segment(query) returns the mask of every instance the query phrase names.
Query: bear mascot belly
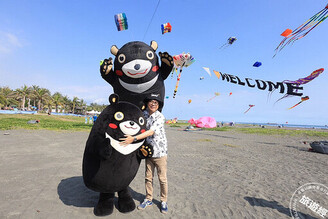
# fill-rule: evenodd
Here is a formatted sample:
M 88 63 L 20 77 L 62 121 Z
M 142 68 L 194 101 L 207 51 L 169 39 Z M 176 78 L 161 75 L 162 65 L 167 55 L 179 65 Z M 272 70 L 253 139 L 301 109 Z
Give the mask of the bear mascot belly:
M 111 53 L 115 56 L 114 65 L 114 70 L 112 69 L 113 65 L 112 58 L 106 59 L 101 62 L 100 70 L 102 78 L 105 80 L 113 87 L 114 93 L 118 94 L 121 100 L 127 101 L 136 105 L 143 101 L 147 97 L 154 96 L 161 98 L 161 102 L 164 103 L 165 91 L 164 81 L 168 76 L 172 70 L 174 65 L 173 62 L 173 57 L 166 52 L 162 53 L 158 52 L 161 60 L 161 66 L 159 66 L 158 56 L 155 54 L 158 47 L 157 43 L 152 40 L 150 46 L 140 41 L 134 41 L 123 45 L 119 50 L 115 45 L 111 47 Z M 161 112 L 163 105 L 159 109 Z
M 119 101 L 119 95 L 113 94 L 109 97 L 110 103 L 101 113 L 95 122 L 89 135 L 84 152 L 82 170 L 84 183 L 90 189 L 100 193 L 98 204 L 94 209 L 94 214 L 98 216 L 110 215 L 113 211 L 114 201 L 114 194 L 118 191 L 118 210 L 121 212 L 128 212 L 135 209 L 135 204 L 128 189 L 129 185 L 136 175 L 140 165 L 141 159 L 152 156 L 152 146 L 144 146 L 144 140 L 140 140 L 125 146 L 119 145 L 119 139 L 123 138 L 127 135 L 135 136 L 146 131 L 146 122 L 142 111 L 144 104 L 140 108 L 135 105 L 125 101 Z

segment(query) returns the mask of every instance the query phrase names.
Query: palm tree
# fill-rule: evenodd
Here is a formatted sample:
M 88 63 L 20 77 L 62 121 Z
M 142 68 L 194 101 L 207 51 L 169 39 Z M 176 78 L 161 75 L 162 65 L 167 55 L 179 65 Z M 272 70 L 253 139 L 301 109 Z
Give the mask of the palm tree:
M 58 92 L 54 93 L 52 96 L 53 104 L 55 104 L 55 108 L 57 114 L 58 112 L 58 106 L 63 104 L 63 98 L 62 94 L 61 94 Z
M 3 101 L 2 101 L 5 107 L 7 107 L 12 104 L 17 104 L 17 103 L 14 98 L 15 96 L 14 92 L 7 86 L 0 88 L 0 94 L 2 97 Z
M 43 102 L 43 101 L 47 100 L 51 95 L 49 90 L 45 88 L 40 88 L 35 91 L 34 90 L 34 95 L 38 102 L 38 111 L 43 110 L 41 109 Z
M 75 112 L 75 108 L 78 104 L 79 100 L 77 96 L 76 98 L 74 95 L 72 102 L 72 111 L 73 115 Z
M 31 90 L 28 86 L 25 85 L 20 88 L 22 89 L 16 89 L 15 91 L 15 95 L 18 100 L 21 100 L 21 109 L 24 110 L 25 108 L 25 104 L 26 98 L 29 94 Z
M 36 93 L 39 88 L 40 90 L 40 87 L 36 85 L 32 85 L 31 87 L 31 91 L 30 98 L 33 98 L 33 105 L 35 108 L 36 104 L 36 100 L 35 93 Z
M 48 109 L 48 114 L 50 115 L 52 111 L 52 106 L 54 103 L 53 99 L 50 95 L 49 97 L 45 99 L 45 104 L 47 105 Z
M 80 100 L 79 105 L 82 109 L 82 113 L 84 116 L 85 112 L 85 111 L 87 107 L 87 103 L 83 101 L 85 100 L 81 99 Z
M 67 95 L 66 94 L 63 98 L 62 96 L 62 100 L 64 105 L 64 109 L 65 113 L 69 112 L 69 109 L 71 101 Z

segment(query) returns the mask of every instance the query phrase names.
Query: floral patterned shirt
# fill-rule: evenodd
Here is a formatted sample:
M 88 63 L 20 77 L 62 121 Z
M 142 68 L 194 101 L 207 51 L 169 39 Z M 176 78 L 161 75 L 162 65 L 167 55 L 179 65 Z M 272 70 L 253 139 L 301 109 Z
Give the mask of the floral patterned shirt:
M 166 155 L 167 155 L 167 140 L 164 127 L 165 122 L 165 118 L 163 114 L 161 112 L 157 111 L 156 111 L 150 115 L 149 114 L 147 110 L 144 110 L 144 115 L 147 121 L 146 126 L 146 128 L 154 131 L 154 135 L 147 137 L 146 142 L 153 146 L 153 151 L 154 149 L 153 156 L 155 158 L 162 157 Z

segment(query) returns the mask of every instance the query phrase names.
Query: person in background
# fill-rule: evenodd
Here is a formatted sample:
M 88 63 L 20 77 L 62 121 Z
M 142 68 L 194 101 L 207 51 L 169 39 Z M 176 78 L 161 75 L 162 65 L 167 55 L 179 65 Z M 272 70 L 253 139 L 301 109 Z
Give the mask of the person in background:
M 158 177 L 160 184 L 160 189 L 161 213 L 168 213 L 167 199 L 168 193 L 167 168 L 167 140 L 164 127 L 165 122 L 165 118 L 163 114 L 158 110 L 163 104 L 160 99 L 159 94 L 145 99 L 146 106 L 146 110 L 144 111 L 144 115 L 147 121 L 146 125 L 147 131 L 134 137 L 127 135 L 126 138 L 122 138 L 123 142 L 120 142 L 122 146 L 132 143 L 145 138 L 147 143 L 153 146 L 153 158 L 146 158 L 145 173 L 145 180 L 146 196 L 144 200 L 137 208 L 141 210 L 153 205 L 153 177 L 156 168 Z
M 93 123 L 95 123 L 97 118 L 97 117 L 96 113 L 93 117 Z

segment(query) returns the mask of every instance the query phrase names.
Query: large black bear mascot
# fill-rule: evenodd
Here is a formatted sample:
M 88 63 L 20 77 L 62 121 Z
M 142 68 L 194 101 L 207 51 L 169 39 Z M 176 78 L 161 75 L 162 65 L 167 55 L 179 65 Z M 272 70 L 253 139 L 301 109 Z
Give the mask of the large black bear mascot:
M 94 210 L 94 215 L 101 216 L 108 215 L 113 212 L 114 202 L 114 193 L 118 191 L 118 210 L 121 212 L 128 212 L 135 209 L 135 205 L 128 188 L 129 185 L 137 173 L 142 158 L 151 157 L 153 151 L 151 146 L 144 146 L 144 140 L 137 141 L 126 146 L 119 145 L 119 139 L 125 137 L 124 135 L 129 135 L 134 136 L 146 131 L 146 122 L 141 110 L 145 107 L 144 105 L 140 108 L 133 104 L 123 101 L 119 101 L 119 95 L 113 94 L 109 97 L 110 105 L 105 108 L 99 116 L 93 126 L 87 141 L 83 158 L 83 179 L 85 184 L 88 188 L 100 193 L 99 201 Z
M 165 52 L 164 53 L 158 52 L 161 60 L 161 66 L 159 66 L 158 56 L 155 54 L 158 47 L 157 43 L 152 40 L 150 46 L 142 42 L 136 41 L 125 44 L 122 48 L 118 49 L 115 45 L 111 47 L 111 53 L 115 55 L 114 66 L 114 70 L 112 69 L 113 65 L 112 58 L 103 60 L 100 67 L 101 76 L 113 87 L 114 92 L 120 96 L 120 99 L 137 105 L 150 95 L 157 95 L 161 98 L 161 102 L 164 103 L 165 92 L 164 81 L 169 75 L 174 65 L 172 56 Z M 159 110 L 161 111 L 163 106 L 161 106 Z

